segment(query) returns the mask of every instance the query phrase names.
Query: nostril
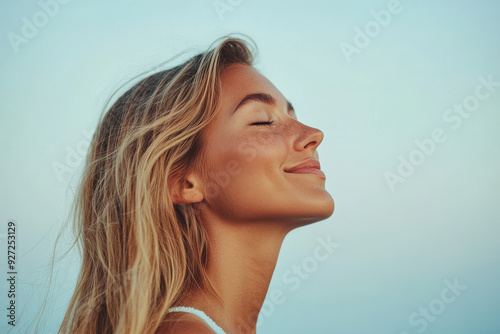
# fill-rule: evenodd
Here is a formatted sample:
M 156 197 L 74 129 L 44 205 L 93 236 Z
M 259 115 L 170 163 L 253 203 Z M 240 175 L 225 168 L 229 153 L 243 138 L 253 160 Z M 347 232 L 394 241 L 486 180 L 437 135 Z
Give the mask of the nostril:
M 307 143 L 304 148 L 306 149 L 307 148 L 311 145 L 316 145 L 317 143 L 317 141 L 312 141 L 308 143 Z

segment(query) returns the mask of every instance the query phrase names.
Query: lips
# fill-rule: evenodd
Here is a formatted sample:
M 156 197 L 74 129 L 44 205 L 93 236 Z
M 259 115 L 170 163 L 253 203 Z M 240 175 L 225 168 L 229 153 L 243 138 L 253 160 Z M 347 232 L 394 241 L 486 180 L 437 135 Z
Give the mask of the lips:
M 318 160 L 311 159 L 306 161 L 288 169 L 283 170 L 288 173 L 299 174 L 312 174 L 317 175 L 323 178 L 326 178 L 324 173 L 322 172 L 320 168 L 320 164 Z

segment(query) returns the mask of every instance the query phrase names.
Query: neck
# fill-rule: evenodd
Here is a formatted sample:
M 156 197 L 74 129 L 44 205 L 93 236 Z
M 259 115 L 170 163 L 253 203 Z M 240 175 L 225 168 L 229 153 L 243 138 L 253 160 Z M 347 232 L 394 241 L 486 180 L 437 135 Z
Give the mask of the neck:
M 209 257 L 207 269 L 208 276 L 221 300 L 202 291 L 195 291 L 186 301 L 189 305 L 202 310 L 227 332 L 247 334 L 256 332 L 257 317 L 265 298 L 278 257 L 282 242 L 289 230 L 282 227 L 283 225 L 278 222 L 243 223 L 239 224 L 230 223 L 205 217 L 204 220 L 210 242 L 209 247 Z

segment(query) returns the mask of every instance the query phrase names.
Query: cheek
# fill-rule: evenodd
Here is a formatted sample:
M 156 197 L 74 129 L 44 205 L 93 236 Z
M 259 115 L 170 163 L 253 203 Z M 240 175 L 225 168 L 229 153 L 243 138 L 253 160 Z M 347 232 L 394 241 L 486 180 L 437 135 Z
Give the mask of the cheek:
M 287 150 L 283 136 L 273 133 L 263 131 L 249 136 L 236 136 L 218 144 L 216 150 L 212 150 L 210 156 L 210 169 L 208 172 L 208 185 L 212 190 L 217 187 L 219 195 L 221 191 L 228 192 L 239 191 L 243 190 L 247 191 L 258 182 L 265 182 L 266 179 L 275 180 L 277 176 L 281 171 L 282 164 L 286 160 Z
M 282 135 L 270 132 L 260 132 L 245 138 L 240 138 L 235 141 L 235 145 L 229 154 L 233 159 L 237 160 L 244 170 L 254 171 L 258 171 L 281 165 L 285 159 L 287 152 L 285 141 Z

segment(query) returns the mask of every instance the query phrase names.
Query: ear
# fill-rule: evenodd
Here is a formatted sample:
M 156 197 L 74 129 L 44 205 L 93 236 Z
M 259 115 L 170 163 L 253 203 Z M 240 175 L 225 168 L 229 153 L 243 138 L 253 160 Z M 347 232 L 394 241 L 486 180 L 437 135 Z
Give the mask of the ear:
M 182 204 L 197 203 L 202 201 L 204 197 L 202 191 L 202 184 L 195 174 L 191 174 L 186 177 L 180 180 L 174 187 L 172 194 L 174 203 L 177 204 Z

